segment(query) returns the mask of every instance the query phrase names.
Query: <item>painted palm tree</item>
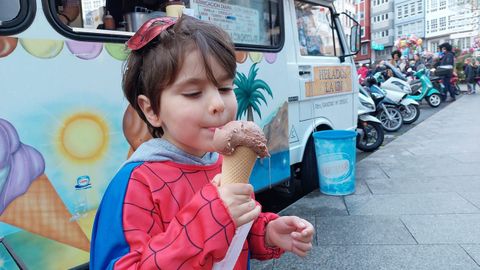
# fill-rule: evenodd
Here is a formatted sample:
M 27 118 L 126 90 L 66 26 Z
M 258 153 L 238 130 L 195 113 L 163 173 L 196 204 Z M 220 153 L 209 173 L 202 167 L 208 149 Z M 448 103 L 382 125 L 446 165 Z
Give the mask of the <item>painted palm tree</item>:
M 239 119 L 246 114 L 248 121 L 253 121 L 253 112 L 254 110 L 261 119 L 260 105 L 262 100 L 267 106 L 267 102 L 265 97 L 261 90 L 265 91 L 269 95 L 273 98 L 272 92 L 270 88 L 266 82 L 255 78 L 257 74 L 258 68 L 256 68 L 256 63 L 251 66 L 249 71 L 248 78 L 244 73 L 237 72 L 236 77 L 234 80 L 236 87 L 234 90 L 237 100 L 238 104 L 237 119 Z

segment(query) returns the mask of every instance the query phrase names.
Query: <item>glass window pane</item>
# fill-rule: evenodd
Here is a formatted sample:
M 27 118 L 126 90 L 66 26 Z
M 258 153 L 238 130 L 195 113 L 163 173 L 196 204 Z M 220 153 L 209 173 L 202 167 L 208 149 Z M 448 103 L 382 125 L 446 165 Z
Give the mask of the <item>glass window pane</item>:
M 20 8 L 20 0 L 4 0 L 0 1 L 0 22 L 5 22 L 13 20 L 19 14 Z
M 332 25 L 332 16 L 329 8 L 323 6 L 297 1 L 295 1 L 295 7 L 301 55 L 318 56 L 334 56 L 340 54 L 341 49 L 338 37 Z
M 251 0 L 247 1 L 243 0 L 214 1 L 208 0 L 190 0 L 190 7 L 199 19 L 211 22 L 221 27 L 228 32 L 236 44 L 260 46 L 271 46 L 275 47 L 279 45 L 280 39 L 280 27 L 279 6 L 278 1 Z

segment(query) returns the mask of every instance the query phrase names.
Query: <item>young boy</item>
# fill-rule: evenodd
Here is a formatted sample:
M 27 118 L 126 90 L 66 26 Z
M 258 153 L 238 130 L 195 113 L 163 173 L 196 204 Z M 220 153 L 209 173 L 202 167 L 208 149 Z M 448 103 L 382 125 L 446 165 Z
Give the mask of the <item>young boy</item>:
M 214 263 L 223 259 L 233 238 L 236 228 L 251 221 L 254 222 L 234 269 L 248 269 L 249 257 L 264 260 L 278 257 L 286 250 L 303 257 L 310 250 L 314 229 L 310 223 L 297 217 L 281 217 L 272 213 L 260 213 L 260 205 L 253 200 L 253 187 L 248 184 L 227 184 L 220 186 L 222 157 L 213 151 L 212 141 L 215 129 L 235 119 L 237 107 L 233 84 L 236 68 L 234 49 L 231 41 L 226 32 L 215 26 L 184 15 L 178 22 L 169 18 L 158 18 L 147 21 L 127 43 L 132 52 L 127 62 L 123 82 L 123 90 L 128 101 L 147 125 L 154 139 L 147 141 L 140 146 L 114 177 L 105 194 L 96 216 L 92 237 L 90 269 L 211 269 Z

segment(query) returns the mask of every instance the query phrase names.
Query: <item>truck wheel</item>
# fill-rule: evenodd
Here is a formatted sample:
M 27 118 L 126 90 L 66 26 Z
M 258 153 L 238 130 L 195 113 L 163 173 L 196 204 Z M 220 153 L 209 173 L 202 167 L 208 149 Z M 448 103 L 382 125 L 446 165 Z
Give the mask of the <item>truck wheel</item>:
M 315 151 L 315 147 L 313 139 L 311 135 L 307 142 L 302 162 L 300 168 L 301 180 L 301 184 L 302 194 L 306 194 L 318 188 L 319 188 L 319 182 L 317 165 L 317 161 Z

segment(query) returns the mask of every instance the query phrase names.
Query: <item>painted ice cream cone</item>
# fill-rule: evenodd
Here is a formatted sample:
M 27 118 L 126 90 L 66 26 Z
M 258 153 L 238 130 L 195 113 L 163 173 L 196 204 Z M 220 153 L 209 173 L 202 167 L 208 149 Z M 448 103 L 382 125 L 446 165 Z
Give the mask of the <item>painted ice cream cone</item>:
M 222 154 L 224 158 L 222 166 L 222 177 L 221 184 L 234 183 L 248 183 L 251 172 L 258 156 L 265 157 L 269 155 L 266 145 L 266 139 L 262 131 L 255 123 L 247 121 L 232 121 L 223 127 L 216 130 L 214 137 L 214 144 L 215 150 Z
M 71 215 L 67 208 L 44 173 L 45 167 L 45 162 L 40 152 L 34 148 L 21 142 L 14 126 L 7 121 L 0 118 L 0 221 L 13 225 L 22 229 L 89 252 L 89 240 L 76 222 L 70 222 Z
M 14 199 L 5 209 L 0 217 L 0 221 L 7 223 L 38 235 L 87 251 L 89 251 L 90 242 L 80 227 L 76 222 L 69 222 L 71 215 L 45 174 L 43 174 L 32 182 L 26 193 Z

